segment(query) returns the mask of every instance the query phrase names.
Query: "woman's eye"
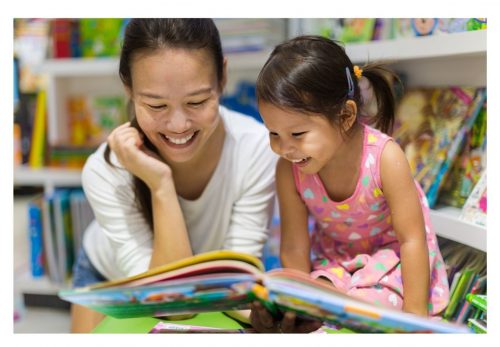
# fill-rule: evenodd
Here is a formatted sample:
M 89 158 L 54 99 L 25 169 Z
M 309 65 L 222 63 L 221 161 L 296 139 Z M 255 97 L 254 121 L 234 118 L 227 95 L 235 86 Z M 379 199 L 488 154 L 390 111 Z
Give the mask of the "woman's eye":
M 166 105 L 148 105 L 148 107 L 154 110 L 160 110 L 166 107 L 164 106 Z
M 206 100 L 201 100 L 203 101 L 193 102 L 192 102 L 187 103 L 191 106 L 199 106 L 206 102 Z

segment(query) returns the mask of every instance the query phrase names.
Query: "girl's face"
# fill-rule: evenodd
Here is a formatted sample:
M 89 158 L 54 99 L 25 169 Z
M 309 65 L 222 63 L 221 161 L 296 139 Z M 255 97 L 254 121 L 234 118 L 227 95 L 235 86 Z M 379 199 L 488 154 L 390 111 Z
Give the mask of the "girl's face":
M 162 158 L 168 163 L 189 161 L 202 151 L 220 122 L 218 107 L 221 88 L 218 83 L 215 67 L 212 58 L 206 50 L 196 50 L 168 48 L 157 51 L 137 54 L 131 62 L 132 88 L 129 92 L 134 104 L 137 120 L 139 125 L 147 137 L 157 149 Z
M 331 124 L 329 120 L 320 115 L 314 114 L 307 114 L 281 109 L 269 103 L 259 103 L 259 110 L 265 124 L 269 131 L 271 148 L 276 153 L 285 159 L 293 163 L 297 164 L 301 171 L 307 174 L 317 173 L 334 158 L 343 142 L 342 136 L 339 128 Z

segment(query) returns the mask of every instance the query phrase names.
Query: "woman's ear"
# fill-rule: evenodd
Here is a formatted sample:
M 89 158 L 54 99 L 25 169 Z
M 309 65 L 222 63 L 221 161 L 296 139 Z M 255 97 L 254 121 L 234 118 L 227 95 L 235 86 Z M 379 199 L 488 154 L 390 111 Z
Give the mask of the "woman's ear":
M 124 85 L 124 89 L 127 97 L 131 100 L 132 100 L 132 91 L 131 87 Z
M 348 132 L 355 123 L 357 118 L 357 107 L 356 103 L 352 100 L 348 100 L 345 106 L 343 111 L 342 124 L 341 123 L 342 129 L 346 132 Z
M 220 90 L 221 94 L 222 94 L 226 86 L 227 80 L 227 59 L 228 58 L 224 57 L 223 61 L 222 78 L 220 82 Z

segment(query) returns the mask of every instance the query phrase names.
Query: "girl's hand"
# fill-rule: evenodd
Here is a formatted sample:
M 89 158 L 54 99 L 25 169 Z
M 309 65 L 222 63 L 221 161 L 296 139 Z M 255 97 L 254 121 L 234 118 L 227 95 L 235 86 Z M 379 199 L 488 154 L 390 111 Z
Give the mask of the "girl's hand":
M 284 313 L 283 320 L 275 319 L 272 316 L 259 301 L 254 301 L 251 306 L 251 311 L 250 320 L 253 327 L 260 333 L 309 333 L 318 329 L 322 326 L 322 322 L 318 320 L 306 319 L 297 318 L 295 313 L 290 311 Z
M 108 144 L 116 155 L 120 163 L 130 172 L 145 182 L 152 191 L 156 191 L 162 187 L 164 187 L 164 183 L 168 182 L 172 183 L 172 175 L 170 167 L 156 154 L 149 150 L 144 146 L 143 137 L 136 128 L 130 127 L 130 121 L 114 129 L 108 137 Z

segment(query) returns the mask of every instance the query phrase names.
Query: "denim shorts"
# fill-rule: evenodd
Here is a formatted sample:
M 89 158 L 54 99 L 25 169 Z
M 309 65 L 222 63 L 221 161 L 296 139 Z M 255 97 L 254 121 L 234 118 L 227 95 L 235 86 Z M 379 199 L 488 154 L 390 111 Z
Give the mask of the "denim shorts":
M 77 259 L 73 267 L 73 288 L 83 287 L 107 280 L 93 265 L 87 255 L 85 251 L 83 245 L 79 251 Z

